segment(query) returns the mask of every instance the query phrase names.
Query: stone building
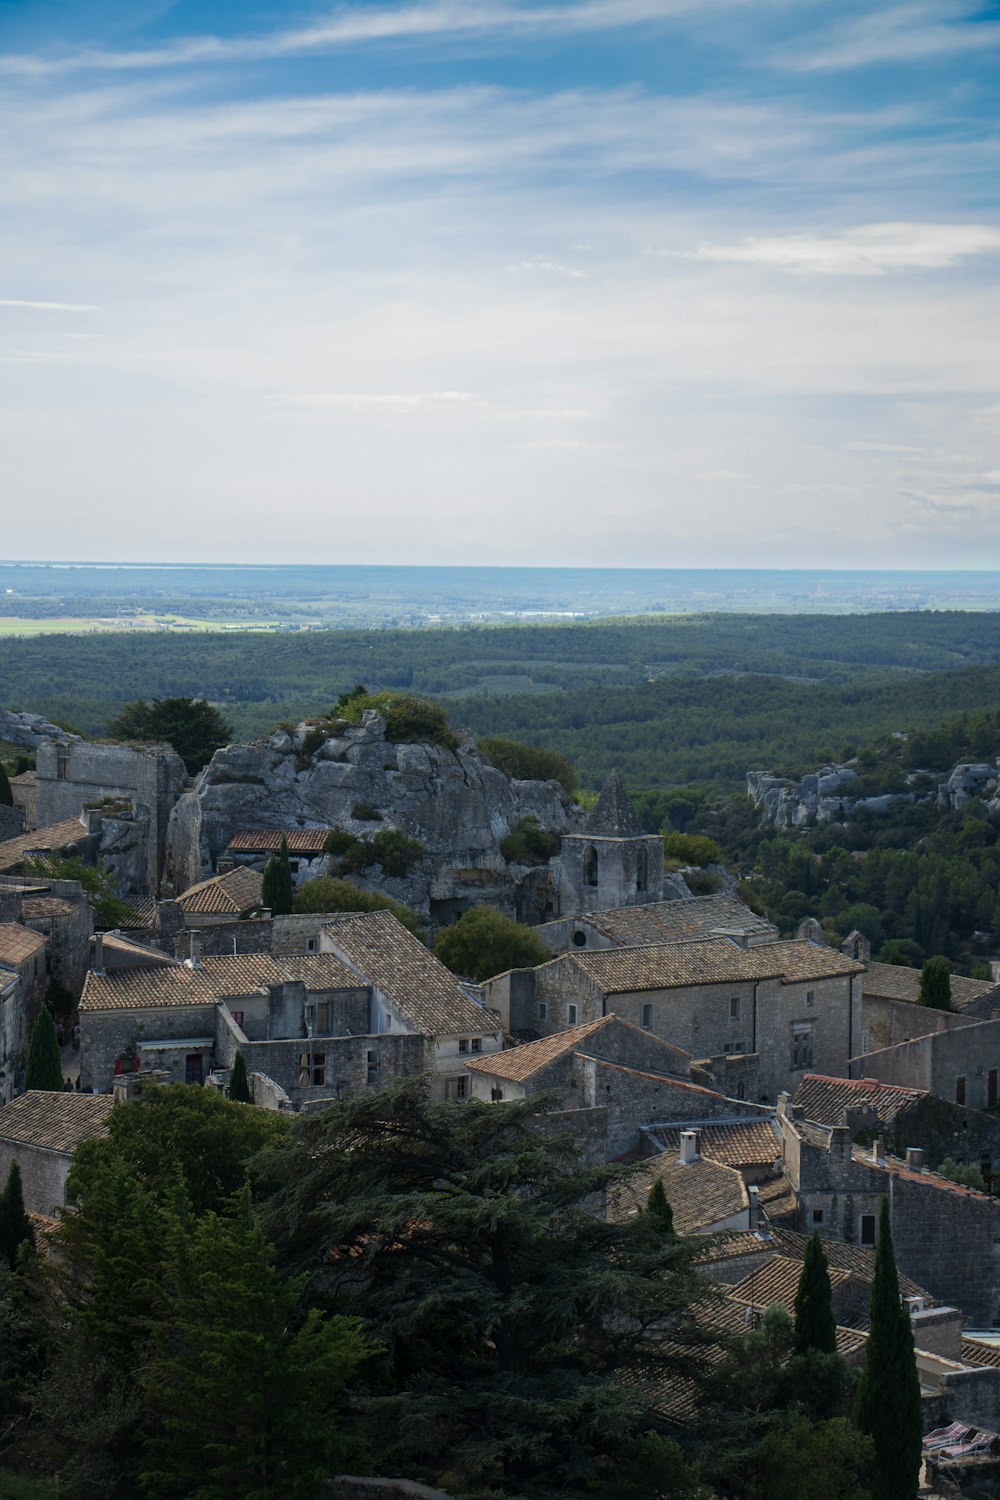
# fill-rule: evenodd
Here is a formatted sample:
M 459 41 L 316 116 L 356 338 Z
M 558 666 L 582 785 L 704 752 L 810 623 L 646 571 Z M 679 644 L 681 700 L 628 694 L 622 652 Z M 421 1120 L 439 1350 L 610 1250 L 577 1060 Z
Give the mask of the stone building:
M 952 1009 L 945 1012 L 919 1003 L 920 970 L 868 961 L 864 983 L 862 1052 L 871 1052 L 938 1030 L 952 1030 L 976 1020 L 990 1020 L 995 1011 L 1000 1012 L 1000 986 L 991 981 L 980 981 L 957 975 L 951 975 Z
M 175 899 L 186 928 L 206 927 L 258 917 L 263 913 L 262 896 L 263 876 L 253 868 L 237 867 L 198 883 L 189 888 Z
M 296 887 L 305 881 L 322 877 L 328 872 L 329 858 L 324 847 L 332 828 L 320 826 L 286 829 L 240 829 L 235 832 L 218 860 L 217 870 L 221 875 L 231 868 L 246 867 L 263 873 L 269 859 L 280 851 L 281 843 L 285 839 L 293 882 Z
M 663 841 L 659 836 L 644 833 L 617 772 L 613 770 L 582 831 L 562 836 L 559 860 L 559 913 L 564 916 L 585 912 L 597 912 L 661 901 L 663 894 Z
M 713 937 L 726 937 L 744 947 L 753 947 L 779 939 L 779 929 L 735 897 L 721 893 L 700 897 L 685 895 L 607 911 L 588 911 L 543 924 L 536 928 L 537 934 L 554 954 L 581 948 L 600 949 L 695 941 Z
M 725 938 L 706 941 L 565 954 L 533 970 L 517 970 L 497 977 L 482 987 L 486 1003 L 498 1008 L 506 1028 L 514 1033 L 549 1034 L 591 1021 L 613 1011 L 697 1059 L 710 1060 L 717 1087 L 749 1097 L 771 1104 L 782 1089 L 795 1086 L 808 1071 L 846 1074 L 860 1031 L 861 965 L 830 949 L 800 942 L 775 942 L 747 949 Z
M 32 830 L 0 843 L 0 876 L 20 875 L 35 862 L 49 856 L 78 856 L 90 864 L 94 864 L 100 842 L 100 821 L 73 816 L 57 823 Z
M 46 985 L 45 937 L 17 923 L 0 923 L 0 1099 L 5 1103 L 21 1087 L 32 1027 L 43 1001 Z
M 114 1101 L 108 1096 L 31 1090 L 12 1100 L 0 1113 L 0 1183 L 5 1183 L 12 1164 L 16 1161 L 21 1171 L 25 1208 L 30 1212 L 53 1217 L 66 1203 L 66 1183 L 74 1151 L 81 1142 L 106 1133 Z
M 953 1029 L 937 1031 L 856 1057 L 851 1064 L 851 1076 L 875 1078 L 886 1084 L 925 1090 L 957 1105 L 978 1110 L 992 1110 L 1000 1103 L 1000 1023 L 1000 1019 L 979 1022 Z
M 78 881 L 53 878 L 40 874 L 27 879 L 0 875 L 0 922 L 16 922 L 46 938 L 46 969 L 48 977 L 68 990 L 75 1000 L 79 999 L 88 965 L 89 940 L 93 929 L 93 912 Z

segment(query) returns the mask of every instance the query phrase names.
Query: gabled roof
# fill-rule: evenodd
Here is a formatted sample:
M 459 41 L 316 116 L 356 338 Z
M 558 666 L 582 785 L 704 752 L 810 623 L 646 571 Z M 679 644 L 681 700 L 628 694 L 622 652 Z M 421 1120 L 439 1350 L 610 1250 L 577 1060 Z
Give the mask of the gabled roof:
M 46 943 L 45 936 L 16 923 L 0 923 L 0 963 L 15 966 L 31 959 Z
M 665 1065 L 673 1057 L 689 1065 L 689 1055 L 618 1016 L 610 1014 L 588 1023 L 500 1052 L 468 1060 L 467 1067 L 488 1075 L 515 1081 L 524 1081 L 568 1053 L 581 1051 L 589 1055 L 600 1055 L 599 1034 L 609 1026 L 613 1029 L 626 1027 L 643 1043 L 650 1053 L 648 1066 L 652 1069 L 661 1057 Z
M 662 1180 L 667 1199 L 673 1211 L 675 1230 L 681 1234 L 691 1234 L 710 1229 L 712 1225 L 748 1209 L 750 1201 L 740 1172 L 701 1157 L 689 1164 L 681 1164 L 675 1156 L 665 1154 L 642 1164 L 608 1190 L 609 1218 L 621 1219 L 646 1207 L 649 1192 L 656 1180 Z
M 872 1249 L 840 1241 L 823 1238 L 822 1246 L 830 1267 L 854 1272 L 870 1283 L 874 1275 L 876 1251 Z M 803 1260 L 809 1236 L 790 1229 L 777 1228 L 772 1231 L 772 1240 L 780 1254 Z M 899 1271 L 898 1276 L 901 1294 L 905 1296 L 919 1296 L 929 1305 L 935 1304 L 936 1299 L 922 1287 Z
M 100 935 L 105 956 L 112 954 L 117 955 L 134 968 L 177 968 L 181 966 L 181 961 L 158 949 L 125 936 L 119 931 L 111 930 Z M 90 940 L 91 961 L 96 951 L 96 941 L 93 935 Z
M 921 973 L 918 969 L 869 961 L 863 987 L 864 995 L 918 1004 Z M 981 981 L 954 974 L 950 976 L 952 1009 L 960 1011 L 984 999 L 995 999 L 1000 1006 L 1000 986 L 992 981 Z
M 23 899 L 21 903 L 21 916 L 24 921 L 46 920 L 75 915 L 80 909 L 81 903 L 75 903 L 55 896 L 34 896 Z
M 111 1096 L 32 1090 L 12 1099 L 0 1113 L 0 1140 L 24 1144 L 59 1152 L 72 1152 L 81 1141 L 105 1133 L 114 1102 Z
M 584 833 L 598 837 L 630 838 L 646 836 L 631 803 L 617 770 L 612 770 L 597 801 L 584 826 Z
M 802 1272 L 802 1261 L 777 1254 L 770 1259 L 766 1265 L 751 1272 L 741 1281 L 729 1288 L 728 1295 L 734 1300 L 744 1304 L 759 1307 L 767 1307 L 774 1303 L 779 1303 L 790 1311 L 794 1310 L 795 1298 Z M 829 1275 L 832 1291 L 851 1280 L 854 1273 L 845 1269 L 829 1267 Z
M 0 843 L 0 873 L 14 869 L 23 862 L 36 855 L 57 854 L 89 838 L 88 832 L 79 818 L 74 818 L 23 834 Z
M 607 911 L 584 914 L 583 920 L 622 946 L 686 942 L 708 938 L 723 932 L 737 932 L 761 939 L 777 940 L 779 930 L 765 918 L 754 913 L 743 903 L 724 894 L 714 894 L 705 897 L 659 902 Z
M 238 916 L 261 906 L 263 877 L 260 872 L 243 866 L 191 886 L 177 898 L 178 904 L 186 915 L 224 914 Z
M 757 1166 L 771 1166 L 780 1158 L 781 1152 L 774 1125 L 769 1119 L 727 1122 L 718 1124 L 709 1122 L 692 1126 L 662 1127 L 656 1130 L 656 1139 L 662 1143 L 664 1151 L 672 1155 L 679 1154 L 681 1129 L 698 1129 L 700 1154 L 723 1165 L 734 1168 Z
M 408 1025 L 424 1035 L 469 1036 L 500 1033 L 499 1022 L 469 998 L 451 972 L 388 911 L 345 914 L 326 917 L 323 930 L 338 956 L 377 990 Z
M 803 1106 L 808 1121 L 826 1125 L 841 1125 L 845 1109 L 869 1107 L 875 1110 L 880 1122 L 886 1123 L 927 1096 L 926 1091 L 887 1084 L 872 1079 L 850 1080 L 807 1073 L 797 1088 L 793 1103 Z
M 215 1005 L 219 1000 L 255 995 L 261 988 L 291 980 L 303 981 L 308 991 L 353 990 L 360 988 L 358 978 L 331 954 L 305 955 L 285 958 L 266 953 L 203 958 L 197 966 L 187 963 L 165 967 L 125 968 L 101 974 L 87 973 L 80 1009 L 86 1012 L 114 1009 L 141 1009 L 184 1006 Z
M 309 827 L 286 829 L 243 829 L 235 831 L 227 846 L 227 853 L 270 853 L 279 851 L 282 838 L 286 840 L 288 854 L 293 855 L 319 854 L 324 851 L 326 841 L 331 831 L 331 827 Z
M 604 994 L 693 986 L 703 984 L 737 983 L 773 978 L 787 984 L 860 973 L 864 966 L 832 949 L 803 941 L 774 942 L 746 949 L 726 939 L 712 939 L 701 942 L 663 944 L 585 952 L 574 952 L 550 962 L 575 964 Z

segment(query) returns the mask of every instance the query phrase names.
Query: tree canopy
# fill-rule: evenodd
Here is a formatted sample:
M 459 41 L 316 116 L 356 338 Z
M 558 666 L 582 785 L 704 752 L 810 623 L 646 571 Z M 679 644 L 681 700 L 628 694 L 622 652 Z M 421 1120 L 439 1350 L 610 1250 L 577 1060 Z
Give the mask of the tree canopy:
M 401 923 L 417 936 L 423 937 L 423 930 L 418 916 L 409 908 L 386 896 L 363 890 L 349 881 L 328 877 L 320 877 L 303 883 L 294 894 L 292 908 L 294 913 L 355 911 L 364 912 L 383 910 L 391 911 Z
M 455 974 L 481 981 L 511 968 L 532 967 L 547 961 L 553 956 L 531 927 L 511 920 L 491 906 L 477 906 L 462 914 L 456 923 L 440 930 L 435 945 L 435 955 Z
M 25 1090 L 59 1091 L 63 1089 L 64 1083 L 60 1050 L 54 1021 L 47 1007 L 43 1005 L 38 1014 L 31 1032 L 25 1075 Z
M 836 1324 L 832 1308 L 832 1291 L 827 1260 L 818 1231 L 814 1230 L 807 1244 L 795 1300 L 795 1347 L 802 1355 L 811 1349 L 832 1355 L 836 1349 Z
M 200 699 L 184 697 L 170 697 L 148 701 L 139 700 L 124 707 L 107 726 L 107 732 L 113 738 L 146 742 L 165 742 L 171 745 L 183 761 L 190 774 L 195 774 L 210 760 L 214 752 L 228 743 L 233 732 L 216 707 Z

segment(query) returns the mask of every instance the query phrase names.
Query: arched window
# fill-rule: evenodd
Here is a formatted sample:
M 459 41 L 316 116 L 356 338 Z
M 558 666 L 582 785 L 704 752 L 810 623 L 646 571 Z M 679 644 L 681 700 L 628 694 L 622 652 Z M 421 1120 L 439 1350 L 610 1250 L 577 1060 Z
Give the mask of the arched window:
M 636 870 L 636 892 L 645 892 L 648 884 L 648 853 L 646 847 L 641 845 L 637 853 Z
M 598 886 L 598 856 L 596 848 L 592 845 L 587 848 L 584 858 L 584 883 L 589 886 Z

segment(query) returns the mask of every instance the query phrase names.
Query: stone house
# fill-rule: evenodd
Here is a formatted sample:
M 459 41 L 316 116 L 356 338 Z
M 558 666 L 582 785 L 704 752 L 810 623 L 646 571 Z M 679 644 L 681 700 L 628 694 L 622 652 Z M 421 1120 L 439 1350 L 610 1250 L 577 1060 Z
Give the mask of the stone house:
M 73 816 L 59 822 L 25 833 L 0 843 L 0 876 L 23 875 L 26 866 L 47 855 L 66 856 L 78 855 L 87 863 L 94 864 L 100 840 L 99 819 L 95 828 L 93 819 L 85 821 L 78 816 Z
M 262 898 L 263 877 L 256 869 L 244 867 L 237 867 L 191 886 L 175 899 L 186 927 L 205 927 L 257 917 L 263 913 Z
M 738 1058 L 754 1058 L 752 1068 L 738 1068 L 725 1092 L 755 1093 L 759 1103 L 771 1103 L 782 1089 L 795 1086 L 808 1070 L 846 1074 L 860 1031 L 862 965 L 833 950 L 804 942 L 774 942 L 746 949 L 727 939 L 565 954 L 533 970 L 515 970 L 483 985 L 485 1002 L 498 1008 L 506 1029 L 517 1034 L 551 1034 L 614 1012 L 696 1058 L 710 1060 L 714 1079 L 729 1078 L 727 1063 Z
M 12 777 L 10 781 L 14 810 L 21 815 L 22 829 L 31 829 L 37 825 L 37 780 L 35 771 L 31 769 Z
M 969 1326 L 984 1328 L 1000 1323 L 1000 1266 L 994 1248 L 1000 1240 L 1000 1200 L 960 1186 L 924 1168 L 920 1149 L 909 1149 L 905 1160 L 886 1155 L 879 1139 L 869 1148 L 854 1145 L 849 1125 L 820 1126 L 807 1121 L 798 1107 L 785 1095 L 779 1100 L 778 1113 L 784 1169 L 799 1203 L 799 1227 L 807 1233 L 816 1227 L 824 1237 L 874 1248 L 882 1197 L 889 1201 L 895 1255 L 900 1271 L 928 1289 L 935 1298 L 960 1309 Z
M 69 990 L 75 1000 L 79 998 L 88 964 L 89 941 L 93 930 L 93 913 L 79 883 L 73 880 L 54 879 L 43 875 L 32 875 L 29 880 L 0 875 L 0 922 L 15 922 L 40 934 L 46 939 L 46 966 L 49 977 Z
M 16 923 L 0 923 L 0 1098 L 4 1103 L 21 1087 L 32 1027 L 43 1002 L 46 985 L 46 940 L 44 936 Z
M 697 1132 L 682 1132 L 679 1154 L 670 1153 L 643 1163 L 608 1190 L 608 1219 L 621 1220 L 641 1212 L 646 1206 L 651 1189 L 657 1181 L 662 1182 L 665 1194 L 673 1212 L 674 1229 L 680 1234 L 714 1234 L 727 1231 L 751 1231 L 752 1199 L 740 1171 L 701 1156 L 698 1149 Z
M 581 833 L 567 833 L 561 838 L 558 879 L 559 915 L 608 910 L 662 900 L 663 892 L 663 841 L 658 835 L 646 835 L 640 824 L 617 772 L 613 770 Z
M 12 1100 L 0 1113 L 0 1186 L 5 1184 L 13 1161 L 17 1162 L 21 1173 L 25 1207 L 29 1212 L 52 1217 L 66 1204 L 66 1183 L 74 1151 L 81 1142 L 106 1133 L 114 1101 L 108 1096 L 31 1090 Z
M 265 829 L 240 829 L 235 832 L 218 860 L 217 868 L 219 875 L 236 868 L 246 867 L 263 873 L 269 858 L 279 852 L 282 839 L 286 840 L 290 868 L 295 886 L 327 874 L 329 861 L 325 848 L 326 840 L 333 829 L 325 827 L 297 827 L 285 830 Z
M 667 899 L 605 911 L 589 911 L 543 924 L 535 931 L 553 953 L 582 949 L 603 949 L 700 940 L 715 937 L 727 937 L 741 946 L 750 947 L 779 939 L 779 929 L 734 897 L 720 893 L 707 896 Z
M 852 1059 L 851 1076 L 873 1078 L 887 1084 L 923 1090 L 975 1110 L 991 1110 L 1000 1103 L 1000 1023 L 1000 1019 L 979 1022 L 949 1030 L 936 1031 Z
M 1000 986 L 990 981 L 979 981 L 956 975 L 951 975 L 952 1011 L 942 1011 L 919 1004 L 920 970 L 868 961 L 863 988 L 862 1052 L 875 1051 L 935 1030 L 951 1030 L 977 1019 L 991 1020 L 995 1010 L 1000 1011 Z

